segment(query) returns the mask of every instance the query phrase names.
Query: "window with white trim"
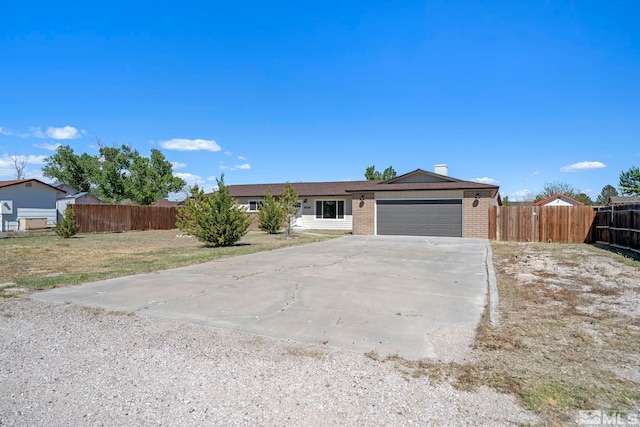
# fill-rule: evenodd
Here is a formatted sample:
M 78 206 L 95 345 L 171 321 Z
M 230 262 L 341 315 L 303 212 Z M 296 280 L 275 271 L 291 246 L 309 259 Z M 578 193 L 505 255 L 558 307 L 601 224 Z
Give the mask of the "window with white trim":
M 247 203 L 249 204 L 248 211 L 249 212 L 257 212 L 263 201 L 251 200 Z
M 316 200 L 316 219 L 344 219 L 345 211 L 345 200 Z

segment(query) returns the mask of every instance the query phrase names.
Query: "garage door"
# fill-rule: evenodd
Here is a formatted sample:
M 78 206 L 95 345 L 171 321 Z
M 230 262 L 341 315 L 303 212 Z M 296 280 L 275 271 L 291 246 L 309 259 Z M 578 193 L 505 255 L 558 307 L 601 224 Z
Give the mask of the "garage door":
M 405 235 L 462 237 L 462 200 L 377 200 L 377 235 Z

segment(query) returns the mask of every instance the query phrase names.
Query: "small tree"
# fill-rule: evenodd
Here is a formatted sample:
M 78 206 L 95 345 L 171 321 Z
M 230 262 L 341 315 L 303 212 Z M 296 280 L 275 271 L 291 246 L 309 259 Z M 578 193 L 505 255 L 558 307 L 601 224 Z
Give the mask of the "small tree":
M 286 182 L 284 191 L 280 194 L 279 201 L 283 210 L 286 223 L 287 236 L 291 236 L 292 226 L 298 211 L 302 208 L 298 206 L 298 195 L 292 185 L 288 182 Z
M 601 191 L 596 200 L 597 205 L 607 205 L 610 201 L 610 197 L 614 197 L 619 195 L 617 190 L 613 186 L 609 185 L 606 185 Z
M 258 211 L 259 229 L 271 234 L 276 234 L 281 230 L 285 217 L 285 213 L 282 204 L 277 201 L 268 190 L 264 195 L 264 199 L 260 205 Z
M 176 220 L 176 227 L 182 231 L 195 236 L 196 220 L 196 212 L 204 197 L 204 192 L 196 183 L 190 190 L 190 196 L 185 201 L 183 206 L 177 209 Z
M 185 213 L 185 217 L 181 221 L 182 226 L 186 220 L 186 231 L 190 232 L 208 247 L 228 246 L 237 242 L 246 234 L 251 223 L 250 219 L 246 213 L 246 208 L 240 206 L 230 194 L 228 188 L 224 183 L 224 174 L 217 180 L 218 190 L 208 197 L 204 197 L 193 203 Z
M 73 210 L 70 205 L 67 205 L 62 219 L 55 227 L 54 229 L 57 235 L 63 238 L 69 238 L 75 235 L 79 232 L 79 226 L 75 218 L 75 214 Z
M 625 172 L 621 172 L 619 180 L 619 187 L 623 195 L 634 196 L 640 196 L 640 167 L 632 166 L 629 170 Z

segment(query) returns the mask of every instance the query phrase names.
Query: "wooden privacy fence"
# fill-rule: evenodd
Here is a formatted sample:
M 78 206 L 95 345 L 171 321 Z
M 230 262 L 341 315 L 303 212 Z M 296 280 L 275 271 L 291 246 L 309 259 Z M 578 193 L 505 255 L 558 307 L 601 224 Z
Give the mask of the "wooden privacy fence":
M 593 223 L 596 214 L 593 207 L 587 206 L 495 206 L 490 208 L 489 223 L 489 238 L 500 241 L 537 242 L 578 243 L 590 243 L 594 241 Z
M 81 233 L 100 232 L 116 232 L 136 230 L 160 229 L 164 230 L 176 228 L 176 215 L 177 209 L 174 207 L 164 207 L 129 205 L 91 205 L 73 204 L 72 207 L 79 225 Z
M 596 214 L 595 223 L 595 239 L 597 243 L 605 244 L 629 250 L 640 253 L 640 205 L 632 205 L 630 206 L 608 207 L 600 208 Z

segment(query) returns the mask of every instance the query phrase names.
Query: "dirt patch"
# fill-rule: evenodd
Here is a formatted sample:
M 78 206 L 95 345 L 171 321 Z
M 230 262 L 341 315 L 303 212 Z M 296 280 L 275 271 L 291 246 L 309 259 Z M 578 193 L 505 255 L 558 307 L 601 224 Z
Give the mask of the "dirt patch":
M 504 242 L 492 244 L 494 265 L 498 281 L 500 324 L 494 328 L 485 316 L 478 328 L 473 351 L 467 364 L 454 361 L 409 361 L 395 357 L 384 358 L 412 377 L 426 376 L 435 381 L 449 381 L 457 388 L 466 390 L 485 385 L 518 396 L 522 405 L 540 415 L 547 425 L 574 424 L 578 410 L 598 409 L 625 413 L 639 411 L 640 405 L 640 263 L 592 246 Z M 368 354 L 370 358 L 381 360 L 376 354 Z

